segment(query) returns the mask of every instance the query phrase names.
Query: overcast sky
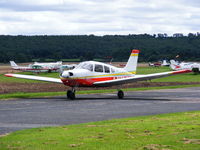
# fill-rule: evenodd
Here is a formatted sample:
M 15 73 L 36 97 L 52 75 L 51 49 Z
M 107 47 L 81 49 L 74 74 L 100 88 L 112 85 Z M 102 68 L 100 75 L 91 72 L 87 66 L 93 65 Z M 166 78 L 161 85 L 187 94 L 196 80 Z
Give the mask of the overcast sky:
M 93 34 L 97 35 L 114 34 L 141 34 L 146 33 L 150 34 L 159 33 L 166 33 L 171 36 L 174 33 L 182 33 L 187 34 L 191 32 L 195 33 L 200 31 L 200 0 L 0 0 L 0 35 L 4 34 L 17 35 L 61 35 L 65 34 L 68 35 Z

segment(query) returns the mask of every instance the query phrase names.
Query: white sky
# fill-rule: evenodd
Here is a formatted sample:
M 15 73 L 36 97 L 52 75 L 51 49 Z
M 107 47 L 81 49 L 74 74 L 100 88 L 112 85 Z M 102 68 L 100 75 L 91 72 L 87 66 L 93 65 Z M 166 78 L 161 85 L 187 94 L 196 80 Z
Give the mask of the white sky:
M 93 34 L 97 35 L 114 34 L 141 34 L 146 33 L 150 34 L 163 33 L 170 35 L 174 33 L 184 33 L 184 34 L 200 32 L 200 0 L 0 0 L 0 35 L 4 34 L 17 35 L 72 35 Z

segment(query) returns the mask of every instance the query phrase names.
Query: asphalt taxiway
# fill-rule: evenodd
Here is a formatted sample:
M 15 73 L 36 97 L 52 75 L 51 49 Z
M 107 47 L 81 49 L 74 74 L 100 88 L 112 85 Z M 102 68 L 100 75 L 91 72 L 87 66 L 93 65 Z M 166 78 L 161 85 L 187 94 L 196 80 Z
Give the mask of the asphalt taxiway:
M 173 89 L 163 90 L 142 91 L 128 92 L 125 93 L 125 98 L 121 100 L 117 99 L 116 94 L 101 94 L 81 95 L 77 95 L 77 99 L 72 101 L 70 100 L 66 100 L 65 96 L 46 98 L 24 99 L 0 101 L 0 134 L 3 134 L 14 131 L 27 128 L 32 128 L 48 126 L 53 126 L 82 123 L 89 122 L 119 118 L 147 115 L 176 112 L 182 112 L 187 111 L 200 110 L 200 87 L 194 87 L 192 88 Z

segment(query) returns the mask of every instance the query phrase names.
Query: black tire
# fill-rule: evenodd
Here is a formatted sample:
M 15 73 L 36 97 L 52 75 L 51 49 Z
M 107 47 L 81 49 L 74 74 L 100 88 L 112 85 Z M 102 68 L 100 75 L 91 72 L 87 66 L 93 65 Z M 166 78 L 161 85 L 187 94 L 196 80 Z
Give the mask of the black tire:
M 75 99 L 75 93 L 73 91 L 69 90 L 67 92 L 67 98 L 73 100 Z
M 124 97 L 124 92 L 121 90 L 119 90 L 118 93 L 118 97 L 119 99 L 123 99 Z
M 199 69 L 197 68 L 192 68 L 192 70 L 194 73 L 195 74 L 199 74 Z

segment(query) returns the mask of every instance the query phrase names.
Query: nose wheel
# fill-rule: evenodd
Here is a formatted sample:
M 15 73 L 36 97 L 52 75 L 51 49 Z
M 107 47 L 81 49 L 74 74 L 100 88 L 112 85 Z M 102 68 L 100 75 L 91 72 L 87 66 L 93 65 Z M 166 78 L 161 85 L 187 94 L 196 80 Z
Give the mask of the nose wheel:
M 67 90 L 67 98 L 71 100 L 74 100 L 75 98 L 75 90 Z
M 124 92 L 121 90 L 119 90 L 117 95 L 118 95 L 119 100 L 120 99 L 123 99 L 124 97 Z

